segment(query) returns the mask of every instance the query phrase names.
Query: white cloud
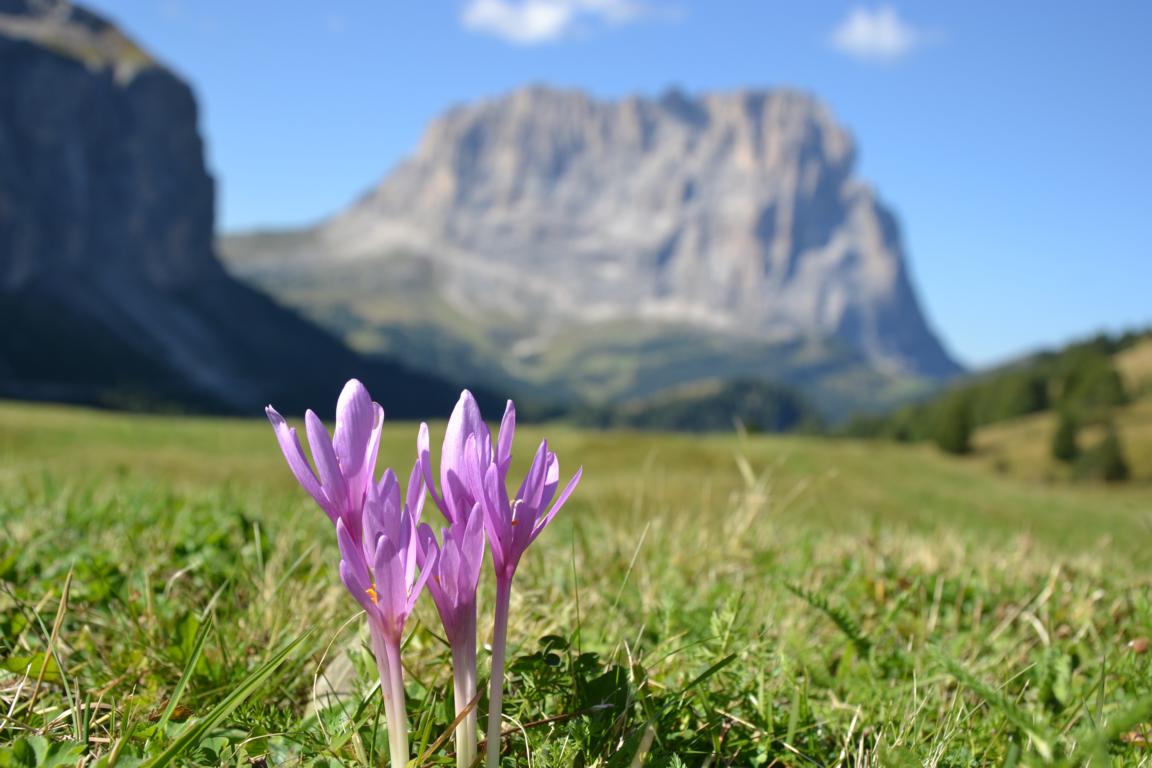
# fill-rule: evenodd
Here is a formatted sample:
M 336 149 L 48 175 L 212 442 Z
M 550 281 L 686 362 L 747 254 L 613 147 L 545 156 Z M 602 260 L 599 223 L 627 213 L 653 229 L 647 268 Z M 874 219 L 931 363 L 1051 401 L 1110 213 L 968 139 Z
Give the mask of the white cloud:
M 531 45 L 553 42 L 565 37 L 585 23 L 618 25 L 633 22 L 649 14 L 648 6 L 637 0 L 469 0 L 462 13 L 461 20 L 466 27 L 476 31 L 492 35 L 516 44 Z
M 929 33 L 910 24 L 901 18 L 893 6 L 885 5 L 874 9 L 855 7 L 834 31 L 831 38 L 832 46 L 843 53 L 862 59 L 894 61 L 906 56 L 927 42 L 932 37 Z

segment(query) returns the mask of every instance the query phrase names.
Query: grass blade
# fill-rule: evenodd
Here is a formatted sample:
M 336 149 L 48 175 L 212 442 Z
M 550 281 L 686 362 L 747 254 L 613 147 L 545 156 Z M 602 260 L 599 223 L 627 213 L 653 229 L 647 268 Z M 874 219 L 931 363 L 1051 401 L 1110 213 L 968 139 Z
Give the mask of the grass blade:
M 209 617 L 201 623 L 194 637 L 192 649 L 187 663 L 157 724 L 155 733 L 164 734 L 167 725 L 199 661 L 209 633 L 212 627 L 212 622 Z
M 305 632 L 287 645 L 261 666 L 250 674 L 229 695 L 202 718 L 189 722 L 174 741 L 159 755 L 145 763 L 142 768 L 163 768 L 193 747 L 214 727 L 245 701 L 273 674 L 292 652 L 311 632 Z

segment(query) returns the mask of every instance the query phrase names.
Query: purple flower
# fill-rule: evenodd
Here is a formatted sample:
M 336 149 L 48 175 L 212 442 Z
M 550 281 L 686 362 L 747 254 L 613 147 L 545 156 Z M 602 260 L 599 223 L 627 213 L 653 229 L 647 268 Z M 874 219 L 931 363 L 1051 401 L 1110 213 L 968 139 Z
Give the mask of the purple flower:
M 475 512 L 469 516 L 467 524 L 442 528 L 443 546 L 438 544 L 432 528 L 426 523 L 419 526 L 420 549 L 418 562 L 423 570 L 426 562 L 433 562 L 428 589 L 438 610 L 449 642 L 454 645 L 466 639 L 475 639 L 475 622 L 460 621 L 470 610 L 474 614 L 477 587 L 485 549 L 484 544 L 482 516 L 477 505 Z
M 389 468 L 377 484 L 373 476 L 385 413 L 358 380 L 347 382 L 337 403 L 335 432 L 331 437 L 313 410 L 306 411 L 305 424 L 315 469 L 305 456 L 295 431 L 271 405 L 265 408 L 281 449 L 295 477 L 335 524 L 341 558 L 339 570 L 342 581 L 367 613 L 373 653 L 377 661 L 388 729 L 391 764 L 396 768 L 406 767 L 409 760 L 408 732 L 400 643 L 404 625 L 426 580 L 436 566 L 437 551 L 422 556 L 417 536 L 417 524 L 425 497 L 419 460 L 414 466 L 403 503 L 395 474 Z M 418 555 L 425 562 L 418 577 L 416 573 Z
M 305 417 L 306 430 L 316 471 L 312 467 L 305 456 L 296 432 L 272 406 L 266 407 L 266 413 L 274 428 L 281 450 L 297 480 L 327 514 L 333 523 L 343 520 L 346 528 L 355 536 L 359 536 L 362 509 L 367 491 L 372 484 L 384 413 L 380 405 L 373 402 L 365 387 L 354 378 L 345 385 L 337 404 L 335 433 L 331 437 L 314 411 L 308 410 Z
M 557 498 L 556 493 L 559 481 L 559 461 L 543 440 L 538 448 L 532 464 L 514 497 L 509 497 L 506 484 L 511 461 L 511 452 L 515 428 L 515 408 L 512 401 L 508 401 L 499 432 L 496 453 L 492 455 L 490 437 L 475 432 L 468 436 L 463 456 L 463 476 L 482 506 L 485 527 L 491 546 L 496 577 L 496 597 L 487 740 L 487 766 L 498 768 L 501 736 L 501 719 L 503 684 L 511 588 L 514 575 L 523 553 L 551 521 L 573 492 L 582 474 L 579 468 Z
M 378 484 L 368 484 L 359 530 L 364 531 L 359 537 L 351 532 L 342 518 L 335 522 L 341 558 L 339 570 L 342 581 L 367 614 L 373 650 L 379 668 L 393 767 L 406 766 L 409 760 L 408 729 L 400 648 L 404 626 L 424 585 L 437 566 L 438 552 L 421 553 L 417 533 L 417 525 L 425 495 L 418 461 L 413 467 L 405 499 L 401 501 L 400 487 L 394 474 L 389 468 Z M 417 577 L 418 559 L 424 561 Z
M 463 713 L 475 697 L 477 684 L 476 655 L 477 611 L 476 594 L 485 549 L 483 516 L 474 491 L 479 486 L 481 462 L 491 460 L 491 437 L 473 397 L 466 389 L 462 394 L 448 422 L 440 458 L 440 481 L 441 493 L 437 493 L 433 475 L 428 426 L 422 423 L 418 437 L 418 456 L 426 488 L 450 524 L 443 531 L 443 546 L 438 545 L 431 526 L 421 525 L 421 569 L 424 560 L 438 553 L 428 584 L 452 651 L 456 715 Z M 477 718 L 473 707 L 458 725 L 455 733 L 457 764 L 462 768 L 475 762 Z
M 582 468 L 578 469 L 557 499 L 556 494 L 560 474 L 558 458 L 548 448 L 546 439 L 539 445 L 532 464 L 514 497 L 509 497 L 506 486 L 511 459 L 511 450 L 515 428 L 515 408 L 512 400 L 508 402 L 499 433 L 496 457 L 484 465 L 480 499 L 484 512 L 485 526 L 492 549 L 493 561 L 498 581 L 511 581 L 523 553 L 551 521 L 573 492 L 582 474 Z M 481 450 L 477 455 L 481 461 L 484 454 Z
M 427 584 L 444 628 L 452 652 L 454 692 L 456 714 L 467 713 L 457 726 L 455 735 L 457 764 L 460 768 L 471 766 L 475 759 L 477 748 L 477 718 L 475 707 L 468 709 L 477 693 L 477 613 L 476 600 L 477 586 L 484 556 L 484 540 L 482 516 L 477 505 L 463 524 L 449 526 L 442 531 L 443 545 L 438 544 L 432 528 L 427 524 L 421 524 L 419 534 L 421 544 L 419 561 L 422 571 L 427 568 L 432 575 Z
M 336 522 L 338 543 L 341 555 L 340 576 L 345 585 L 365 610 L 371 623 L 387 638 L 399 641 L 405 623 L 436 562 L 436 552 L 422 558 L 417 535 L 417 522 L 423 506 L 424 492 L 418 464 L 413 467 L 406 499 L 401 503 L 399 484 L 391 469 L 386 470 L 378 485 L 369 484 L 365 502 L 361 527 L 363 534 L 358 541 L 342 519 Z M 418 559 L 425 560 L 425 566 L 416 577 Z

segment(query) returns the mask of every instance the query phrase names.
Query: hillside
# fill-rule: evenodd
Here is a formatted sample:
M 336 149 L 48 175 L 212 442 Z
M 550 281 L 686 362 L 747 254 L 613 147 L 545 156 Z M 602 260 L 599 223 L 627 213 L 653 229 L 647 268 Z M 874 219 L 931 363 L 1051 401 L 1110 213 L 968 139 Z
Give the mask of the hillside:
M 1074 475 L 1074 468 L 1055 461 L 1050 453 L 1059 415 L 1053 412 L 1045 412 L 990 425 L 976 431 L 975 457 L 994 471 L 1028 479 L 1048 481 L 1068 479 Z M 1152 336 L 1114 355 L 1114 364 L 1122 379 L 1129 401 L 1115 409 L 1111 416 L 1125 453 L 1133 482 L 1152 482 Z M 1088 425 L 1080 431 L 1079 440 L 1084 447 L 1099 444 L 1105 434 L 1104 426 L 1097 423 Z
M 0 396 L 79 402 L 115 407 L 256 413 L 271 400 L 294 412 L 333 395 L 348 377 L 360 376 L 391 392 L 397 414 L 425 414 L 453 401 L 456 388 L 387 360 L 370 360 L 346 348 L 341 341 L 225 273 L 214 251 L 215 183 L 206 169 L 195 98 L 189 86 L 103 18 L 63 0 L 3 0 L 0 4 L 0 294 Z
M 1097 470 L 1089 466 L 1112 429 L 1115 433 L 1131 481 L 1152 481 L 1152 333 L 1144 332 L 1111 337 L 1101 336 L 1025 358 L 958 383 L 939 395 L 882 416 L 859 418 L 840 431 L 850 435 L 891 438 L 903 441 L 929 441 L 937 438 L 941 426 L 962 414 L 972 429 L 970 460 L 996 472 L 1044 482 L 1092 479 Z M 1053 455 L 1056 432 L 1064 421 L 1074 434 L 1072 451 L 1080 454 L 1059 460 Z
M 827 415 L 881 405 L 960 371 L 929 327 L 913 288 L 896 218 L 855 173 L 856 148 L 850 135 L 815 98 L 785 89 L 601 100 L 578 91 L 529 86 L 497 98 L 460 106 L 433 120 L 417 149 L 353 206 L 309 230 L 229 236 L 220 243 L 230 270 L 308 314 L 362 350 L 384 350 L 426 370 L 489 381 L 573 400 L 601 402 L 642 397 L 709 378 L 753 377 L 804 387 Z

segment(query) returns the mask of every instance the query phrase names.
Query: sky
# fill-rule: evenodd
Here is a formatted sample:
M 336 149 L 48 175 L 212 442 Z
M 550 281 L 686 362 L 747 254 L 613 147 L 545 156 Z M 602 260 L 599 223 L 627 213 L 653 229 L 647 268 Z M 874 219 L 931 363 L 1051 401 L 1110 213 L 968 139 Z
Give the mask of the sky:
M 427 122 L 448 107 L 533 83 L 583 88 L 600 97 L 659 93 L 673 86 L 690 91 L 786 86 L 808 90 L 825 102 L 858 140 L 860 177 L 871 183 L 900 220 L 912 277 L 931 324 L 962 363 L 979 367 L 1094 332 L 1152 325 L 1152 45 L 1152 2 L 1079 1 L 857 2 L 758 0 L 203 0 L 90 0 L 92 4 L 193 84 L 199 99 L 209 164 L 219 183 L 218 218 L 221 231 L 307 225 L 343 208 L 378 182 L 417 143 Z

